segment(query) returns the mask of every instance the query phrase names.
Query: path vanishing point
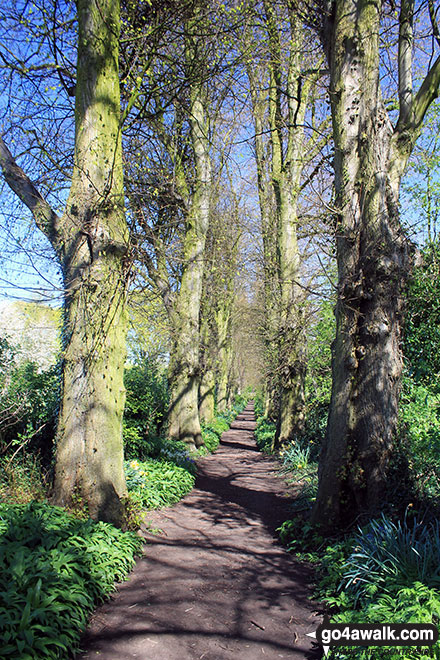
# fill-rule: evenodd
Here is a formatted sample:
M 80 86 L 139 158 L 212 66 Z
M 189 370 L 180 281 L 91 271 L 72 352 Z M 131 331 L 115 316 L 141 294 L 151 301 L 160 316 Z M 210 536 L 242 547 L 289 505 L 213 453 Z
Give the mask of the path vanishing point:
M 276 462 L 258 452 L 253 436 L 255 425 L 253 407 L 250 403 L 223 435 L 218 451 L 198 461 L 199 470 L 194 490 L 175 506 L 148 514 L 146 520 L 162 531 L 157 536 L 144 531 L 147 543 L 145 556 L 139 560 L 128 581 L 121 584 L 111 600 L 95 610 L 81 644 L 82 652 L 75 657 L 82 660 L 238 660 L 319 659 L 321 652 L 306 633 L 315 631 L 320 622 L 311 599 L 312 570 L 297 561 L 278 543 L 275 530 L 288 516 L 288 502 L 285 482 L 277 472 Z

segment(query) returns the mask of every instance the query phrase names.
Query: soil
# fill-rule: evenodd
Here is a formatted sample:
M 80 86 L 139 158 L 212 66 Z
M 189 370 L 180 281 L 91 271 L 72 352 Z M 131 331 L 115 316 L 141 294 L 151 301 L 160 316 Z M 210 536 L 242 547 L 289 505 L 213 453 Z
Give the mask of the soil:
M 144 556 L 138 562 L 128 581 L 121 584 L 112 599 L 97 609 L 82 640 L 83 653 L 77 655 L 77 659 L 122 660 L 136 658 L 143 660 L 233 660 L 318 659 L 322 653 L 306 633 L 315 631 L 320 623 L 311 595 L 312 569 L 296 560 L 277 542 L 276 527 L 288 517 L 289 501 L 285 483 L 278 471 L 276 462 L 258 452 L 253 437 L 255 425 L 252 406 L 250 404 L 223 435 L 218 451 L 198 461 L 199 471 L 194 490 L 174 507 L 148 513 L 143 531 L 147 544 Z M 148 525 L 162 530 L 156 535 L 148 531 Z

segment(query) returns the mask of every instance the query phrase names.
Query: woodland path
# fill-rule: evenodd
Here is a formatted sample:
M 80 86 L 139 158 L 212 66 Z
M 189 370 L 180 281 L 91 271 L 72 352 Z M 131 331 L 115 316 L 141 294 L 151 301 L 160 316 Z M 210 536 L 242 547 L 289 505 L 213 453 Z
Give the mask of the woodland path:
M 162 530 L 158 536 L 144 532 L 148 544 L 145 556 L 139 560 L 129 580 L 121 585 L 113 599 L 96 610 L 81 645 L 84 652 L 76 657 L 85 660 L 125 660 L 133 657 L 142 660 L 272 660 L 280 658 L 292 660 L 321 658 L 321 653 L 306 634 L 317 629 L 319 622 L 310 599 L 312 574 L 307 566 L 298 562 L 281 547 L 276 538 L 275 529 L 287 516 L 286 487 L 274 461 L 258 452 L 253 437 L 255 425 L 252 405 L 249 405 L 224 434 L 217 452 L 198 461 L 199 471 L 194 490 L 175 506 L 147 514 L 147 520 Z

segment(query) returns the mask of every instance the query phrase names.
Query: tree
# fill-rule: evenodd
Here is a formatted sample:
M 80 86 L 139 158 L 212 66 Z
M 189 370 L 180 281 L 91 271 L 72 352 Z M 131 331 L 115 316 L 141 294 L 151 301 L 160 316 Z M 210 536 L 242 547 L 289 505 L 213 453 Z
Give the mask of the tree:
M 207 369 L 201 369 L 201 390 L 203 408 L 208 407 L 209 413 L 213 412 L 215 385 L 217 392 L 217 410 L 222 413 L 228 408 L 232 387 L 231 377 L 233 356 L 232 335 L 233 312 L 236 290 L 236 279 L 243 218 L 245 211 L 241 205 L 238 193 L 234 189 L 230 174 L 228 188 L 222 180 L 220 171 L 217 175 L 217 191 L 212 205 L 206 250 L 204 285 L 201 324 L 204 340 L 202 346 Z
M 91 516 L 121 525 L 123 510 L 122 498 L 126 493 L 123 465 L 122 422 L 125 394 L 123 379 L 127 322 L 125 306 L 127 276 L 126 265 L 128 238 L 124 207 L 120 118 L 120 102 L 118 61 L 120 21 L 118 0 L 77 0 L 77 14 L 79 31 L 76 86 L 74 166 L 69 196 L 63 214 L 58 216 L 14 160 L 4 141 L 0 138 L 0 163 L 7 183 L 32 213 L 37 227 L 49 240 L 61 265 L 65 290 L 63 345 L 62 395 L 57 434 L 54 502 L 67 506 L 75 493 L 84 499 Z
M 320 62 L 307 55 L 305 47 L 306 29 L 295 3 L 274 3 L 263 0 L 262 40 L 263 49 L 259 70 L 255 67 L 254 54 L 247 66 L 255 130 L 255 148 L 262 227 L 265 291 L 265 329 L 269 375 L 266 390 L 266 415 L 278 420 L 275 448 L 279 449 L 291 442 L 300 434 L 304 424 L 305 334 L 305 295 L 302 286 L 301 262 L 302 258 L 299 242 L 299 228 L 306 223 L 301 217 L 300 204 L 304 172 L 325 144 L 317 137 L 321 133 L 305 130 L 306 116 L 315 99 L 317 82 L 321 74 Z
M 381 24 L 390 32 L 393 14 L 383 0 L 340 0 L 318 3 L 316 16 L 330 69 L 330 93 L 335 151 L 335 166 L 338 291 L 336 310 L 336 337 L 333 347 L 332 370 L 332 396 L 325 442 L 320 463 L 319 491 L 311 520 L 327 529 L 350 523 L 361 513 L 377 510 L 381 505 L 387 482 L 387 469 L 396 427 L 402 363 L 400 346 L 404 307 L 404 291 L 411 263 L 410 249 L 399 220 L 399 187 L 409 156 L 420 133 L 426 111 L 437 95 L 440 81 L 440 57 L 433 61 L 417 92 L 412 81 L 415 7 L 414 0 L 402 0 L 399 4 L 398 27 L 398 116 L 395 125 L 387 111 L 380 84 Z
M 216 122 L 228 86 L 224 70 L 229 68 L 228 57 L 222 58 L 224 26 L 223 10 L 214 12 L 215 6 L 189 2 L 182 4 L 161 47 L 148 62 L 147 73 L 139 60 L 139 70 L 143 75 L 140 98 L 147 100 L 138 107 L 139 114 L 131 123 L 126 135 L 127 171 L 126 183 L 135 230 L 138 263 L 143 264 L 147 286 L 152 286 L 161 297 L 168 314 L 171 340 L 169 374 L 170 391 L 169 434 L 171 438 L 184 440 L 192 449 L 202 443 L 198 404 L 203 349 L 209 342 L 206 334 L 209 328 L 200 324 L 203 274 L 206 266 L 206 240 L 213 199 L 212 155 Z

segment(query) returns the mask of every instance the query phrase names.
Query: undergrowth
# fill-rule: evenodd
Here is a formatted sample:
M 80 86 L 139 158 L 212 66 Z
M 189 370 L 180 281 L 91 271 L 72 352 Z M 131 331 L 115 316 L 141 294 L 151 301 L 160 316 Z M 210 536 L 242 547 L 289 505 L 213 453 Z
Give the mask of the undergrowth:
M 125 578 L 133 566 L 135 556 L 141 554 L 142 540 L 134 534 L 120 531 L 107 523 L 79 520 L 61 509 L 47 504 L 34 502 L 26 505 L 0 504 L 0 655 L 1 659 L 48 660 L 66 657 L 78 647 L 80 635 L 86 624 L 89 613 L 114 590 L 114 583 Z
M 177 502 L 194 487 L 195 475 L 194 461 L 189 465 L 189 457 L 185 468 L 170 461 L 150 459 L 143 461 L 134 460 L 125 462 L 125 470 L 127 486 L 131 501 L 138 509 L 155 509 L 171 505 Z
M 318 579 L 316 598 L 325 606 L 332 623 L 386 624 L 393 623 L 432 623 L 438 627 L 440 620 L 440 528 L 438 522 L 423 525 L 407 515 L 404 520 L 393 520 L 385 514 L 354 533 L 332 541 L 323 538 L 316 529 L 299 516 L 285 522 L 279 530 L 281 540 L 296 554 L 305 559 L 315 562 Z M 345 647 L 331 648 L 328 657 L 336 660 L 426 660 L 440 657 L 440 643 L 432 647 Z
M 301 559 L 314 563 L 317 575 L 317 590 L 315 596 L 328 612 L 332 623 L 380 624 L 385 623 L 429 623 L 438 626 L 440 622 L 440 526 L 438 522 L 419 523 L 412 507 L 407 507 L 405 517 L 384 514 L 356 531 L 332 540 L 322 535 L 317 527 L 311 525 L 308 518 L 316 496 L 317 484 L 317 459 L 318 450 L 306 435 L 279 454 L 281 470 L 293 491 L 292 515 L 278 530 L 282 542 Z M 425 494 L 435 498 L 438 493 L 437 425 L 436 406 L 431 406 L 430 394 L 422 391 L 422 387 L 406 387 L 401 415 L 402 427 L 407 439 L 410 474 L 424 476 L 425 480 L 420 486 Z M 338 660 L 440 660 L 440 642 L 431 647 L 330 647 L 328 658 Z M 259 449 L 271 454 L 276 426 L 260 415 L 257 423 L 256 437 Z M 389 511 L 400 512 L 400 507 L 390 507 Z M 426 411 L 422 420 L 421 410 Z

